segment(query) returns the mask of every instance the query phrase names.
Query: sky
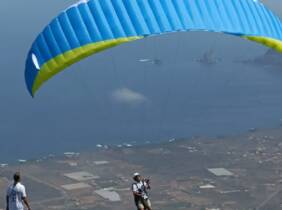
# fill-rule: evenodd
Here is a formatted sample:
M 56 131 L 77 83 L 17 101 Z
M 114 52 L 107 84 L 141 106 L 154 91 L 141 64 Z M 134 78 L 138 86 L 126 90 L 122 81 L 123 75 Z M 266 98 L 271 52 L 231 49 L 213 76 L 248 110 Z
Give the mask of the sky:
M 281 80 L 277 79 L 277 72 L 269 74 L 262 72 L 256 75 L 258 81 L 249 84 L 246 78 L 253 78 L 254 69 L 246 72 L 239 71 L 236 73 L 231 66 L 232 61 L 244 58 L 250 58 L 264 53 L 266 48 L 262 46 L 233 37 L 204 33 L 183 33 L 158 37 L 118 47 L 89 58 L 73 66 L 63 73 L 58 75 L 42 88 L 34 99 L 30 97 L 26 89 L 24 79 L 24 68 L 26 55 L 32 42 L 45 25 L 62 10 L 66 8 L 77 1 L 63 0 L 27 0 L 23 1 L 2 1 L 0 9 L 1 44 L 0 73 L 0 161 L 11 158 L 35 157 L 44 153 L 59 152 L 66 150 L 94 148 L 96 143 L 118 143 L 131 140 L 148 140 L 169 138 L 175 135 L 183 137 L 190 134 L 183 125 L 187 124 L 191 125 L 191 135 L 205 133 L 200 127 L 215 125 L 219 132 L 224 120 L 220 116 L 230 116 L 230 127 L 237 125 L 243 118 L 235 119 L 236 113 L 227 111 L 223 114 L 214 110 L 224 109 L 221 99 L 231 97 L 227 106 L 237 101 L 236 108 L 248 106 L 238 101 L 247 98 L 251 101 L 259 100 L 255 97 L 249 98 L 253 91 L 263 89 L 266 85 L 269 90 L 280 88 Z M 216 68 L 211 72 L 193 62 L 206 51 L 206 46 L 215 49 L 217 55 L 225 61 L 220 64 L 220 69 Z M 282 17 L 282 2 L 278 0 L 264 1 Z M 138 62 L 139 59 L 156 58 L 162 60 L 159 65 Z M 236 90 L 236 85 L 243 87 L 251 86 L 245 95 L 238 92 L 233 93 L 234 99 L 230 96 L 231 92 Z M 265 126 L 264 122 L 269 122 L 273 119 L 265 113 L 262 117 L 258 126 Z M 276 102 L 274 106 L 278 109 L 282 100 L 273 94 Z M 222 91 L 227 83 L 230 87 L 230 92 Z M 211 116 L 219 123 L 203 119 Z M 244 130 L 251 126 L 254 120 L 245 126 Z M 190 42 L 196 38 L 199 42 Z M 250 113 L 255 118 L 256 112 Z M 269 110 L 274 107 L 268 105 Z M 173 75 L 171 69 L 175 71 Z

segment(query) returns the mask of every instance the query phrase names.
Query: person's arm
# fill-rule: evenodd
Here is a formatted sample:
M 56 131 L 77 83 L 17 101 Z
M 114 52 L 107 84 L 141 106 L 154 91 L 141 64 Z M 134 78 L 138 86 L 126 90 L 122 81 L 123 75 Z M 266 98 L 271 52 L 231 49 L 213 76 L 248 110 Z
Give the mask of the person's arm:
M 27 206 L 28 210 L 31 210 L 27 197 L 22 198 L 23 201 L 26 206 Z
M 151 188 L 150 184 L 150 180 L 149 179 L 145 179 L 144 181 L 144 185 L 147 190 L 150 190 Z
M 137 192 L 133 191 L 133 194 L 137 196 L 140 196 L 141 198 L 142 194 L 142 193 Z
M 27 197 L 26 190 L 24 186 L 23 185 L 22 192 L 22 200 L 28 209 L 29 210 L 31 210 Z
M 6 210 L 9 210 L 9 196 L 7 194 L 6 199 Z
M 138 190 L 138 188 L 136 184 L 133 184 L 132 189 L 133 194 L 137 196 L 142 196 L 142 192 L 141 194 Z

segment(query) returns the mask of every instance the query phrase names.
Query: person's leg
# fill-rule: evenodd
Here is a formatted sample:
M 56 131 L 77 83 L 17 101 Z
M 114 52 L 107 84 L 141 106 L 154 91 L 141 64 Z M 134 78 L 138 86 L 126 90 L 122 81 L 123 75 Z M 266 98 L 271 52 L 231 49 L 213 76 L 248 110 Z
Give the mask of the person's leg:
M 138 210 L 145 210 L 145 208 L 142 202 L 140 200 L 139 202 L 138 200 L 137 205 Z
M 152 210 L 151 201 L 148 199 L 144 201 L 145 210 Z

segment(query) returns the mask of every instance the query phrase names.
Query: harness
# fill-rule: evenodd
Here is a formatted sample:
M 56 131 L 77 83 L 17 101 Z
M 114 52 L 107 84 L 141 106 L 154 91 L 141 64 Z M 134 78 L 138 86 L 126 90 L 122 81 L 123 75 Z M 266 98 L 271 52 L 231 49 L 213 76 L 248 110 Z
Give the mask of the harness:
M 138 183 L 133 183 L 133 186 L 136 186 L 137 189 L 140 194 L 142 194 L 142 196 L 140 196 L 134 195 L 136 201 L 139 201 L 140 199 L 147 200 L 148 198 L 148 193 L 147 189 L 145 185 L 145 183 L 146 182 L 142 181 L 142 185 L 140 186 L 139 187 Z

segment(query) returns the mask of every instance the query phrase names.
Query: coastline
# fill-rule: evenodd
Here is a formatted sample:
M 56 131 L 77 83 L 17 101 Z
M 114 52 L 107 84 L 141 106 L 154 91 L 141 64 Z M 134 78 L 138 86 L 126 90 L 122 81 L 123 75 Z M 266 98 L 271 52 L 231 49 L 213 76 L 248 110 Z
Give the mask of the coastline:
M 278 210 L 280 203 L 282 176 L 282 128 L 266 130 L 252 130 L 246 134 L 213 138 L 197 137 L 189 139 L 170 139 L 164 143 L 135 146 L 98 148 L 93 152 L 74 153 L 70 152 L 59 156 L 52 156 L 39 162 L 35 160 L 20 164 L 10 165 L 0 169 L 0 188 L 4 190 L 13 172 L 20 170 L 23 175 L 23 182 L 27 186 L 32 204 L 36 209 L 69 209 L 73 210 L 80 209 L 97 209 L 101 210 L 110 209 L 114 210 L 123 209 L 128 210 L 134 208 L 130 190 L 132 173 L 138 171 L 146 177 L 151 178 L 153 189 L 151 195 L 155 208 L 168 210 L 177 209 L 190 209 L 215 208 L 227 210 L 236 209 L 248 209 L 262 205 L 267 209 Z M 0 197 L 4 197 L 4 192 L 0 192 Z M 0 209 L 4 204 L 0 202 Z M 269 194 L 274 194 L 270 199 Z M 265 201 L 265 197 L 270 201 Z

